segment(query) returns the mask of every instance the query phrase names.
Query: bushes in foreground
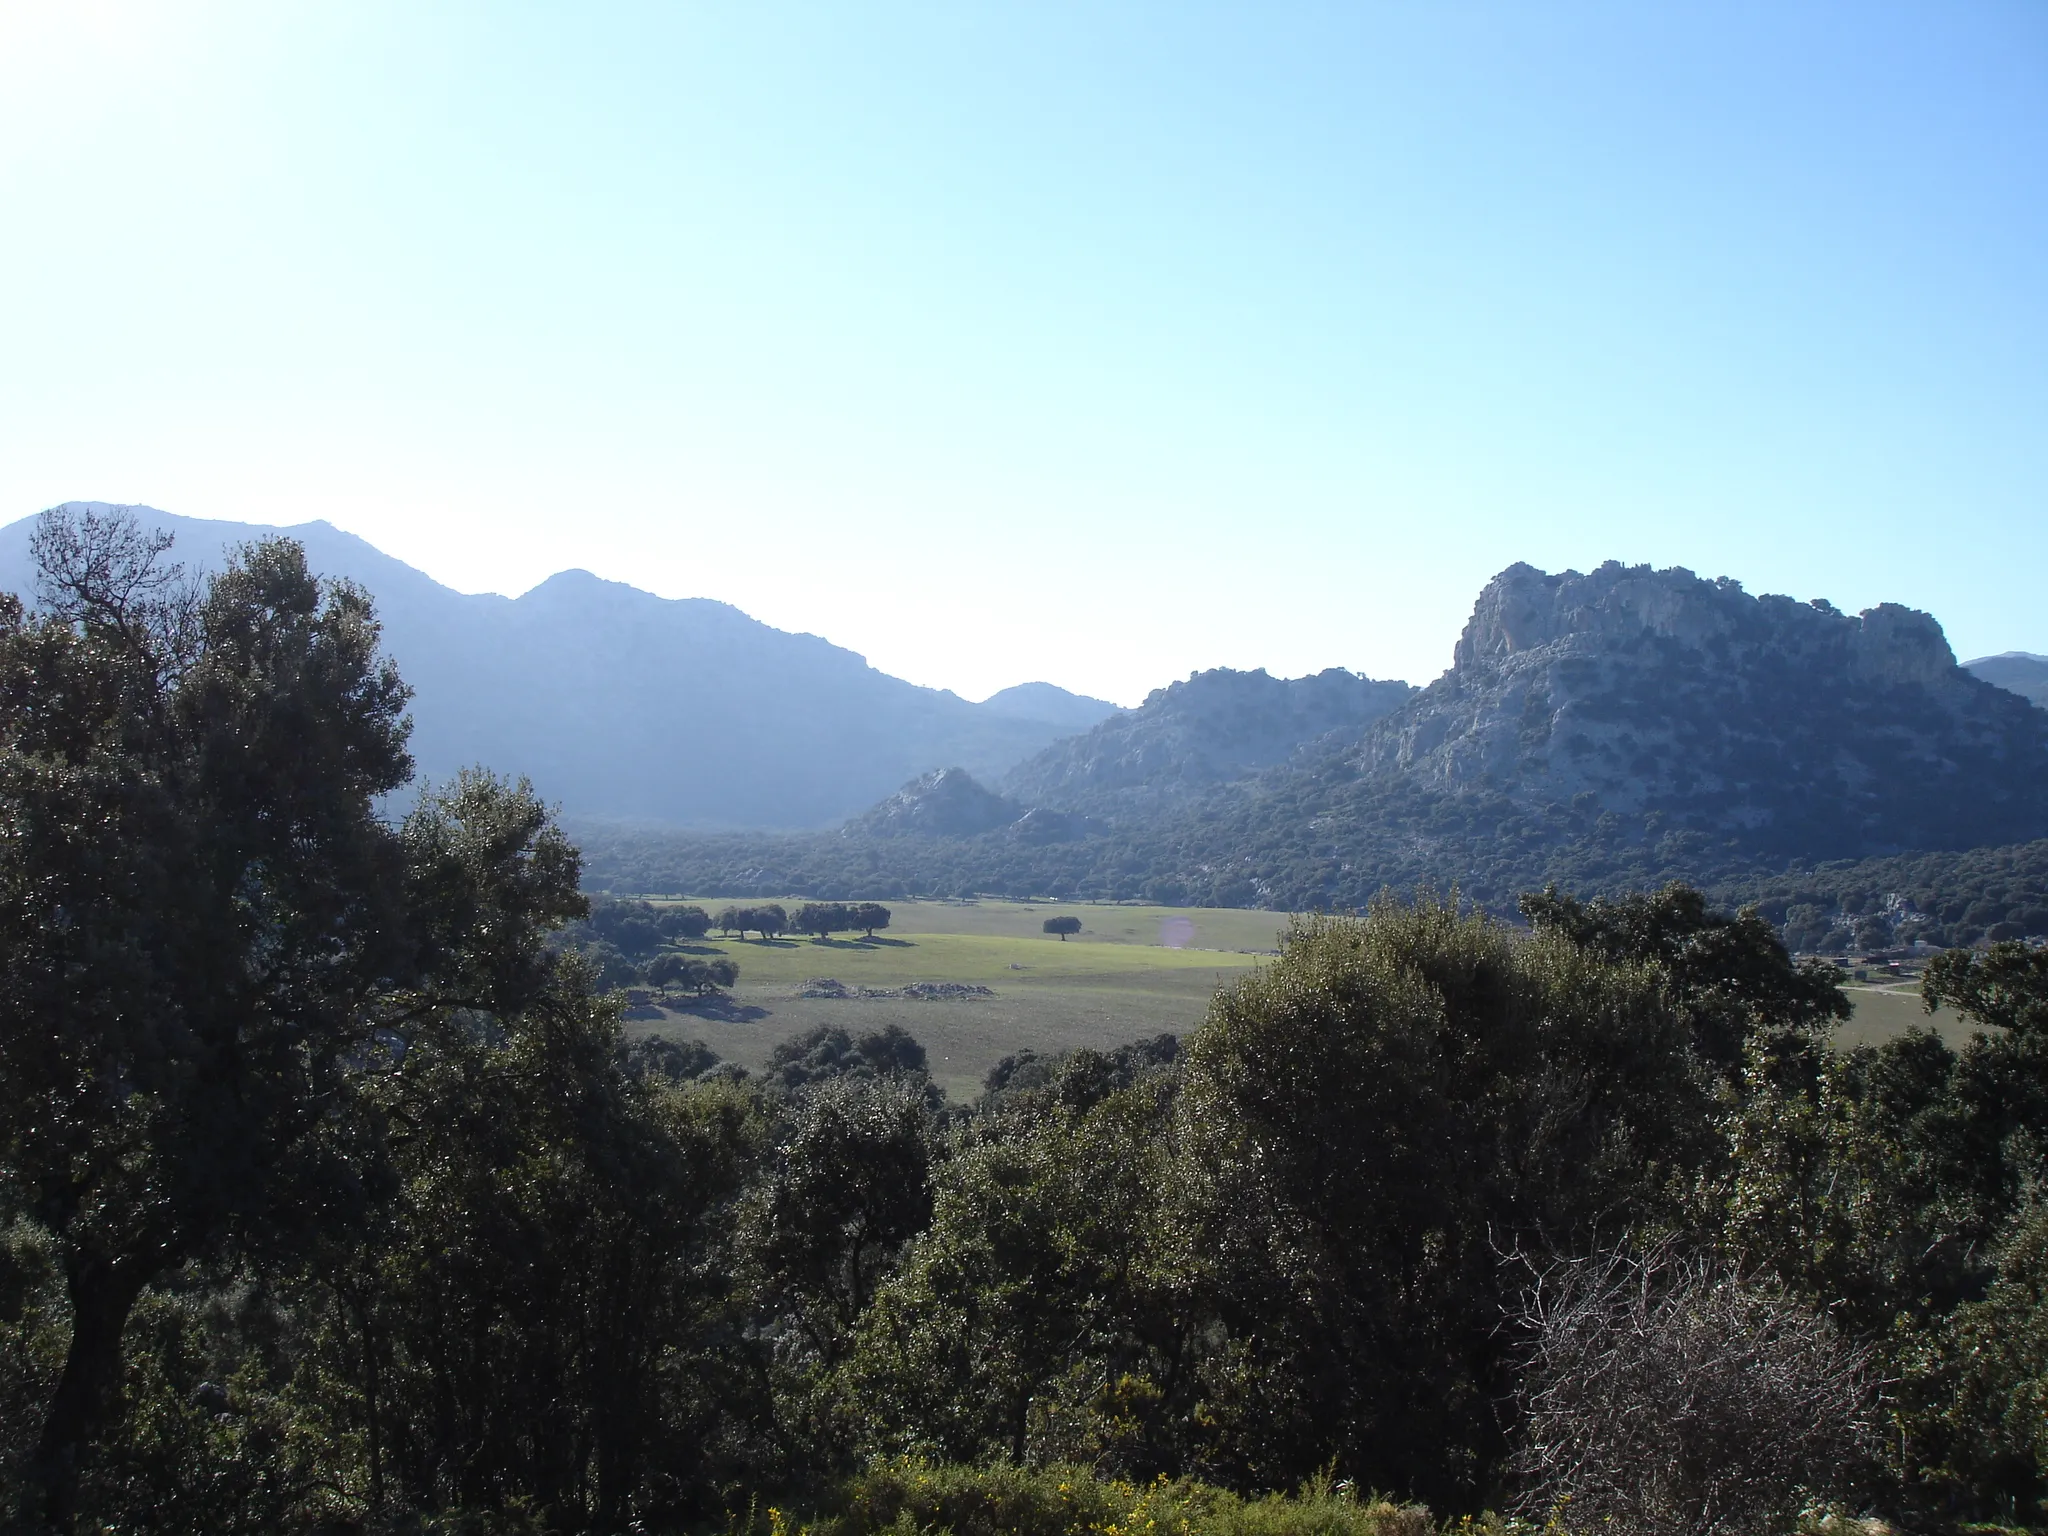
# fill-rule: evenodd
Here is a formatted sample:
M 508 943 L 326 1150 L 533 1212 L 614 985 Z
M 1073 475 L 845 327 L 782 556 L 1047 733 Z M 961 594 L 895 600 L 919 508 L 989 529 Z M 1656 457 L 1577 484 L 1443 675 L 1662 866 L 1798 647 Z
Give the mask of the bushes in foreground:
M 1428 1536 L 1436 1527 L 1428 1509 L 1361 1494 L 1326 1474 L 1312 1479 L 1294 1493 L 1247 1498 L 1205 1482 L 1160 1476 L 1148 1483 L 1105 1478 L 1085 1467 L 1066 1464 L 1031 1467 L 1004 1465 L 981 1467 L 900 1459 L 878 1463 L 845 1484 L 838 1507 L 809 1526 L 815 1536 L 876 1536 L 880 1533 L 914 1531 L 931 1536 L 1232 1536 Z M 774 1524 L 791 1524 L 777 1510 Z

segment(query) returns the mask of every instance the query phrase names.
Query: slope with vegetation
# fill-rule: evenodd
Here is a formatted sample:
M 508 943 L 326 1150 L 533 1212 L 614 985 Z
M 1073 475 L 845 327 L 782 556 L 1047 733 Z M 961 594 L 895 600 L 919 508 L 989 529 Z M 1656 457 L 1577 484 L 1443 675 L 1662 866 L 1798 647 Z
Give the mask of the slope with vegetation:
M 1615 893 L 1685 879 L 1725 892 L 1763 894 L 1800 942 L 1854 942 L 1855 923 L 1902 891 L 1879 862 L 1860 875 L 1844 865 L 1926 851 L 1927 859 L 2048 836 L 2048 714 L 1957 666 L 1931 618 L 1887 605 L 1857 617 L 1675 572 L 1607 565 L 1587 576 L 1512 568 L 1486 587 L 1446 676 L 1360 729 L 1318 735 L 1261 772 L 1191 793 L 1174 758 L 1156 784 L 1117 777 L 1145 755 L 1118 756 L 1114 745 L 1167 727 L 1175 693 L 1050 750 L 1019 771 L 1035 787 L 1062 785 L 1103 818 L 1058 837 L 1021 838 L 1017 819 L 984 830 L 962 820 L 925 839 L 881 840 L 861 821 L 837 838 L 586 836 L 592 879 L 621 890 L 774 889 L 839 896 L 983 893 L 1320 910 L 1359 908 L 1380 890 L 1456 889 L 1496 912 L 1511 912 L 1517 893 L 1553 882 L 1588 893 Z M 2035 933 L 2033 886 L 2011 890 L 1921 890 L 1916 910 L 1942 914 L 1905 937 L 1968 943 L 2005 924 Z M 1952 866 L 1966 882 L 1991 856 Z
M 2048 708 L 2048 657 L 2025 652 L 2014 651 L 1977 659 L 1965 664 L 1968 670 L 1984 680 L 2027 699 L 2039 707 Z
M 1295 679 L 1275 679 L 1263 671 L 1210 670 L 1152 693 L 1139 708 L 1111 717 L 1084 734 L 1056 743 L 1012 770 L 1003 782 L 1005 793 L 1024 804 L 1111 818 L 1138 817 L 1284 761 L 1304 744 L 1335 731 L 1355 737 L 1366 725 L 1404 703 L 1416 691 L 1404 682 L 1378 682 L 1334 667 L 1322 673 Z

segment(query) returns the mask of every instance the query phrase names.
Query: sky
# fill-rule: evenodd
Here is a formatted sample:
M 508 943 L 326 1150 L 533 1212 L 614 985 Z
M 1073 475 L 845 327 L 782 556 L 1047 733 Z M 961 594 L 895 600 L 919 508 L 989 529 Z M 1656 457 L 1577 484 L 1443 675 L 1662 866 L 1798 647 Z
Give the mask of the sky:
M 1933 611 L 1961 657 L 2048 644 L 2048 5 L 2036 0 L 1389 3 L 567 3 L 0 1 L 0 522 L 87 497 L 249 522 L 332 521 L 461 590 L 517 593 L 570 566 L 674 596 L 715 596 L 779 627 L 822 634 L 894 674 L 975 697 L 1032 678 L 1129 704 L 1174 678 L 1218 664 L 1296 675 L 1334 665 L 1422 683 L 1443 670 L 1479 587 L 1502 567 L 1654 562 L 1855 610 L 1889 600 Z

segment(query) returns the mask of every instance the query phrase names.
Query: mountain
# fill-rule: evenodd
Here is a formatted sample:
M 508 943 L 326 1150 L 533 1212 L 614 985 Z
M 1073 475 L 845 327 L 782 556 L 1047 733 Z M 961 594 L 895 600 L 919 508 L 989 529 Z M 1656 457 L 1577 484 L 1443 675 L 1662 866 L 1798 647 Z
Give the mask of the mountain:
M 1106 701 L 1072 693 L 1049 683 L 1029 682 L 1003 689 L 982 701 L 980 707 L 989 713 L 1050 723 L 1075 733 L 1087 731 L 1102 721 L 1120 712 L 1117 706 Z
M 921 775 L 847 825 L 845 835 L 949 837 L 973 837 L 1017 822 L 1025 809 L 991 792 L 972 778 L 964 769 L 950 767 Z
M 2016 651 L 1970 661 L 1964 664 L 1967 670 L 1986 681 L 2023 697 L 2048 710 L 2048 657 Z
M 951 768 L 922 775 L 842 828 L 842 837 L 973 838 L 1000 831 L 1009 841 L 1030 844 L 1070 841 L 1103 830 L 1103 823 L 1073 813 L 1045 807 L 1027 807 L 985 788 L 962 768 Z
M 284 528 L 201 520 L 134 506 L 137 520 L 176 535 L 172 557 L 197 573 L 217 569 L 236 543 L 282 534 L 301 541 L 316 572 L 357 581 L 376 598 L 387 645 L 414 691 L 412 749 L 421 775 L 442 780 L 470 763 L 528 777 L 572 819 L 709 827 L 813 827 L 835 824 L 936 765 L 959 764 L 990 779 L 1075 728 L 1071 722 L 1101 702 L 1027 684 L 994 709 L 885 675 L 856 654 L 811 635 L 780 632 L 717 600 L 664 598 L 581 571 L 560 572 L 519 598 L 461 594 L 323 521 Z M 0 527 L 0 588 L 26 592 L 33 582 L 28 546 L 33 518 Z
M 1456 888 L 1462 898 L 1510 912 L 1518 894 L 1552 881 L 1589 896 L 1687 879 L 1725 893 L 1769 896 L 1786 925 L 1849 934 L 1870 915 L 1864 875 L 1837 883 L 1835 862 L 2008 846 L 2048 837 L 2048 714 L 1958 666 L 1933 618 L 1892 604 L 1847 616 L 1826 603 L 1748 594 L 1735 582 L 1611 563 L 1587 574 L 1510 567 L 1482 590 L 1446 675 L 1374 720 L 1314 735 L 1265 768 L 1205 786 L 1189 781 L 1248 761 L 1145 750 L 1144 735 L 1201 695 L 1200 676 L 1039 755 L 1001 783 L 1004 816 L 1021 804 L 1102 812 L 1074 836 L 1027 839 L 993 813 L 980 834 L 882 838 L 858 822 L 839 837 L 610 839 L 585 845 L 592 880 L 615 889 L 869 896 L 978 893 L 1331 910 L 1359 906 L 1381 889 Z M 1929 913 L 1930 933 L 1968 936 L 2004 922 L 2032 933 L 2039 893 L 2005 880 L 1990 860 L 1979 897 Z M 1272 698 L 1275 680 L 1204 674 L 1220 694 Z
M 1086 733 L 1055 743 L 1013 770 L 1002 783 L 1006 794 L 1025 803 L 1090 814 L 1127 817 L 1149 813 L 1284 761 L 1304 744 L 1332 732 L 1357 733 L 1404 702 L 1416 691 L 1404 682 L 1379 682 L 1334 668 L 1297 679 L 1275 679 L 1263 671 L 1210 670 L 1151 693 L 1138 709 L 1111 715 Z
M 1959 666 L 1932 616 L 1888 603 L 1851 617 L 1824 602 L 1747 594 L 1736 582 L 1610 562 L 1588 575 L 1511 566 L 1483 589 L 1446 675 L 1368 732 L 1355 759 L 1362 774 L 1448 792 L 1486 785 L 1525 803 L 1573 803 L 1623 815 L 1661 814 L 1669 823 L 1735 839 L 1761 850 L 1817 857 L 1861 857 L 1909 848 L 1952 848 L 2018 840 L 2048 831 L 2048 716 Z

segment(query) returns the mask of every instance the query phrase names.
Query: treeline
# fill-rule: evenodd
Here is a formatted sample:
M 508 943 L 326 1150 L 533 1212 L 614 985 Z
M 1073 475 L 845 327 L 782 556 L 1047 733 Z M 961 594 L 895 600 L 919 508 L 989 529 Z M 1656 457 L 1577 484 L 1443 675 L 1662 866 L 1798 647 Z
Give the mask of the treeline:
M 1758 901 L 1794 949 L 1838 954 L 1913 943 L 1961 947 L 1998 938 L 2048 935 L 2048 841 L 1958 852 L 1937 852 L 1811 865 L 1767 858 L 1659 818 L 1598 816 L 1566 806 L 1526 806 L 1499 794 L 1435 795 L 1401 786 L 1377 786 L 1362 826 L 1331 821 L 1324 806 L 1285 792 L 1243 803 L 1227 796 L 1167 837 L 1156 827 L 1117 830 L 1073 843 L 1033 846 L 993 837 L 966 840 L 583 831 L 587 876 L 596 888 L 639 891 L 718 889 L 803 892 L 822 897 L 1005 897 L 1355 911 L 1385 888 L 1400 894 L 1452 887 L 1486 910 L 1508 917 L 1520 892 L 1553 883 L 1589 895 L 1616 895 L 1685 880 L 1733 906 Z
M 690 905 L 656 906 L 650 902 L 600 897 L 589 904 L 588 916 L 565 923 L 549 940 L 551 950 L 578 955 L 604 989 L 638 986 L 687 989 L 701 996 L 736 983 L 739 973 L 738 963 L 723 955 L 688 953 L 690 942 L 704 938 L 714 923 L 701 907 Z
M 765 941 L 789 931 L 806 933 L 820 939 L 839 932 L 859 932 L 868 938 L 889 926 L 892 915 L 888 908 L 874 902 L 813 902 L 800 905 L 793 917 L 781 903 L 768 903 L 757 906 L 726 906 L 711 922 L 723 935 L 744 937 L 749 931 L 759 933 Z
M 1730 897 L 1757 902 L 1794 947 L 1825 953 L 1891 949 L 1919 942 L 1946 948 L 1995 941 L 2048 937 L 2048 839 L 2009 847 L 1908 855 L 1819 866 L 1729 888 Z
M 1561 1530 L 1775 1532 L 1866 1511 L 1927 1526 L 2042 1521 L 2048 1486 L 2048 951 L 2012 942 L 1930 964 L 1926 994 L 1986 1028 L 1959 1051 L 1927 1031 L 1846 1055 L 1825 1043 L 1847 1008 L 1830 969 L 1795 966 L 1761 918 L 1727 916 L 1685 887 L 1609 903 L 1529 896 L 1522 930 L 1433 899 L 1294 926 L 1278 959 L 1222 991 L 1189 1039 L 1004 1061 L 974 1103 L 948 1106 L 909 1035 L 814 1030 L 748 1078 L 696 1045 L 628 1042 L 592 963 L 550 936 L 597 915 L 578 893 L 578 856 L 528 789 L 468 774 L 392 826 L 377 807 L 404 780 L 403 697 L 359 594 L 312 583 L 293 545 L 259 545 L 195 600 L 150 583 L 157 552 L 114 521 L 51 522 L 38 537 L 48 579 L 40 612 L 0 606 L 0 1488 L 18 1527 L 72 1532 L 788 1530 L 798 1510 L 836 1531 L 1425 1533 L 1432 1519 L 1497 1510 Z

